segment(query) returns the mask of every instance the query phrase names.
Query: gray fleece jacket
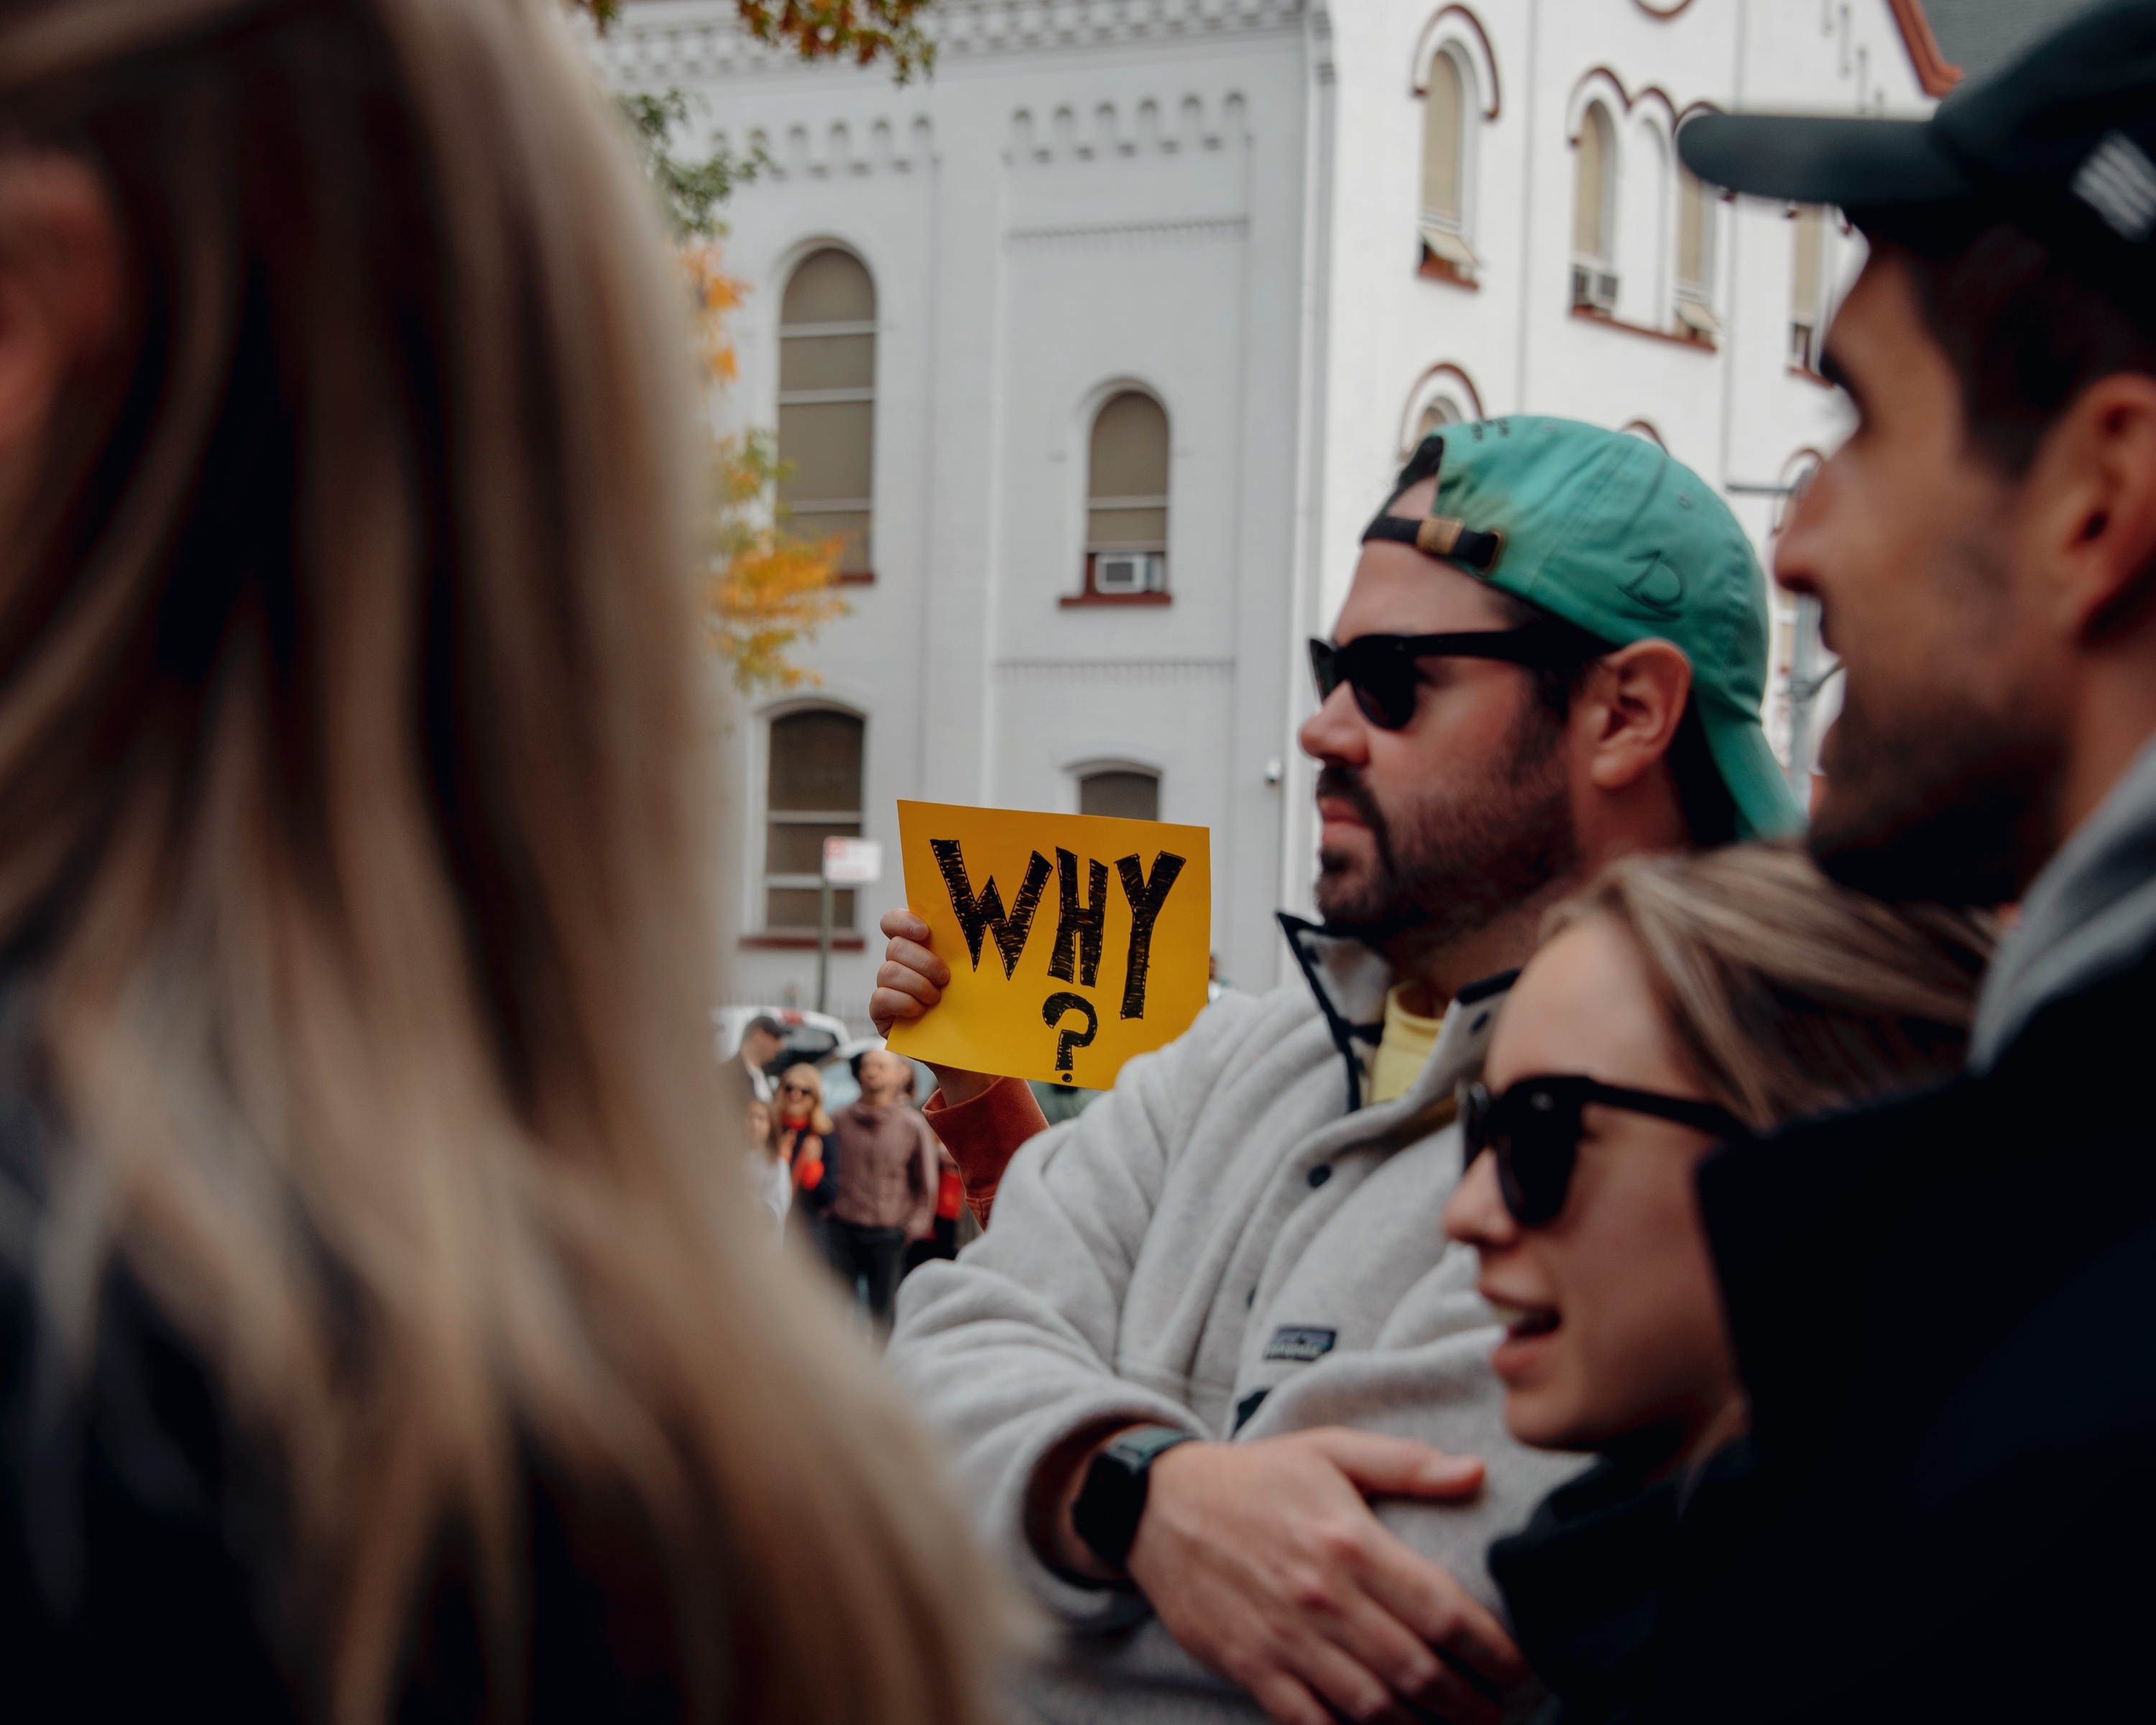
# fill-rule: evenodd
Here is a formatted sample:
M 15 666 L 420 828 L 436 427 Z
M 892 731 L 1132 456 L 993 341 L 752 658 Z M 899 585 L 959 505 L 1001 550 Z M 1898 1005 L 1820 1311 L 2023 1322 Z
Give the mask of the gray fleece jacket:
M 1501 1388 L 1486 1364 L 1498 1331 L 1477 1293 L 1475 1253 L 1445 1240 L 1439 1215 L 1461 1170 L 1454 1088 L 1478 1073 L 1505 983 L 1462 991 L 1414 1087 L 1394 1102 L 1362 1108 L 1364 1054 L 1378 1036 L 1389 971 L 1368 949 L 1282 917 L 1309 983 L 1221 998 L 1174 1044 L 1127 1065 L 1115 1089 L 1078 1117 L 1032 1139 L 1004 1174 L 991 1229 L 954 1263 L 926 1264 L 902 1285 L 889 1359 L 917 1405 L 953 1448 L 960 1489 L 995 1550 L 1068 1630 L 1066 1657 L 1029 1679 L 1023 1705 L 1040 1719 L 1185 1725 L 1261 1717 L 1254 1703 L 1182 1652 L 1136 1594 L 1076 1585 L 1041 1563 L 1023 1531 L 1027 1485 L 1044 1455 L 1077 1429 L 1121 1414 L 1239 1442 L 1327 1424 L 1396 1434 L 1486 1459 L 1487 1486 L 1466 1506 L 1380 1503 L 1383 1522 L 1496 1609 L 1483 1551 L 1582 1462 L 1520 1446 L 1503 1430 Z

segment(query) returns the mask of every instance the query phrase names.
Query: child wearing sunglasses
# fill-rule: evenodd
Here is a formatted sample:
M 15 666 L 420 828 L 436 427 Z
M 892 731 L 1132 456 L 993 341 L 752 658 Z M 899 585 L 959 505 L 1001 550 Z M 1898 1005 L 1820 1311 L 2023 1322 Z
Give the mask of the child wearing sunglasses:
M 1509 995 L 1480 1084 L 1462 1094 L 1466 1169 L 1444 1214 L 1446 1232 L 1478 1250 L 1481 1290 L 1507 1328 L 1491 1362 L 1505 1386 L 1507 1429 L 1536 1447 L 1599 1452 L 1602 1463 L 1551 1495 L 1523 1532 L 1493 1545 L 1489 1558 L 1527 1660 L 1561 1701 L 1564 1725 L 1657 1712 L 1656 1622 L 1673 1608 L 1661 1594 L 1681 1539 L 1699 1537 L 1699 1512 L 1720 1513 L 1702 1481 L 1742 1481 L 1745 1409 L 1692 1187 L 1697 1165 L 1716 1147 L 1796 1117 L 1940 1080 L 1958 1071 L 1993 931 L 1986 920 L 1931 907 L 1894 909 L 1829 885 L 1796 848 L 1754 845 L 1688 856 L 1630 857 L 1550 916 L 1543 946 Z M 1732 1648 L 1729 1670 L 1752 1680 Z

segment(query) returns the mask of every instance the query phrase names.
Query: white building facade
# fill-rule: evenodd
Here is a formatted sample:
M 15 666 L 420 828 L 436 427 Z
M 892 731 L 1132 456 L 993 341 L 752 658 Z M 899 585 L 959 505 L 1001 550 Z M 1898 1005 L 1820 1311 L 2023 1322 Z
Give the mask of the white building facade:
M 822 683 L 735 712 L 737 989 L 744 999 L 811 1004 L 819 839 L 857 832 L 896 850 L 897 798 L 1147 814 L 1211 829 L 1215 943 L 1224 976 L 1269 987 L 1286 963 L 1271 912 L 1307 906 L 1314 870 L 1312 773 L 1293 739 L 1312 704 L 1304 640 L 1327 633 L 1353 572 L 1359 532 L 1419 432 L 1450 419 L 1558 413 L 1650 436 L 1722 490 L 1766 556 L 1784 488 L 1841 434 L 1843 407 L 1815 372 L 1816 334 L 1860 244 L 1832 213 L 1732 203 L 1701 192 L 1676 163 L 1674 130 L 1693 110 L 1745 107 L 1921 116 L 1953 79 L 1914 0 L 944 0 L 932 15 L 940 56 L 932 80 L 897 87 L 884 72 L 801 65 L 743 37 L 727 0 L 644 0 L 597 49 L 619 85 L 689 91 L 703 136 L 773 162 L 726 206 L 726 266 L 752 290 L 733 324 L 742 372 L 717 409 L 728 427 L 777 426 L 799 526 L 849 534 L 845 616 L 808 650 Z M 840 898 L 832 1005 L 858 1016 L 873 982 L 875 916 L 904 898 L 896 876 Z

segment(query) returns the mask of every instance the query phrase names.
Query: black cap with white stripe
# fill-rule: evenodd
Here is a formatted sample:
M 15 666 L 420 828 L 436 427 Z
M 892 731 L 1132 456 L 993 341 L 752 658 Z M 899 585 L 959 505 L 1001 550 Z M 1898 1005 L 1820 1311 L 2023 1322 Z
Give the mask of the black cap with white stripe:
M 2030 231 L 2144 323 L 2156 323 L 2156 0 L 2117 0 L 2085 11 L 1984 80 L 1958 89 L 1924 121 L 1779 115 L 1699 115 L 1679 132 L 1680 155 L 1701 179 L 1746 195 L 1840 206 L 1868 233 L 1922 244 L 1925 236 L 1969 234 L 2000 220 Z

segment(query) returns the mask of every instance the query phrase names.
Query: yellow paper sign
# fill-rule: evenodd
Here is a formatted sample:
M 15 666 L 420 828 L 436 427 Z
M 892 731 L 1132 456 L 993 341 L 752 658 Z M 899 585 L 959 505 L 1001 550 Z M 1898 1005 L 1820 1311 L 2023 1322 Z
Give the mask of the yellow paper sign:
M 1181 1034 L 1206 1002 L 1210 938 L 1209 834 L 1207 829 L 1134 819 L 1014 811 L 902 801 L 897 804 L 907 901 L 932 929 L 932 945 L 953 973 L 940 1003 L 921 1019 L 895 1026 L 889 1045 L 908 1056 L 967 1069 L 1094 1088 L 1109 1087 L 1123 1063 Z

